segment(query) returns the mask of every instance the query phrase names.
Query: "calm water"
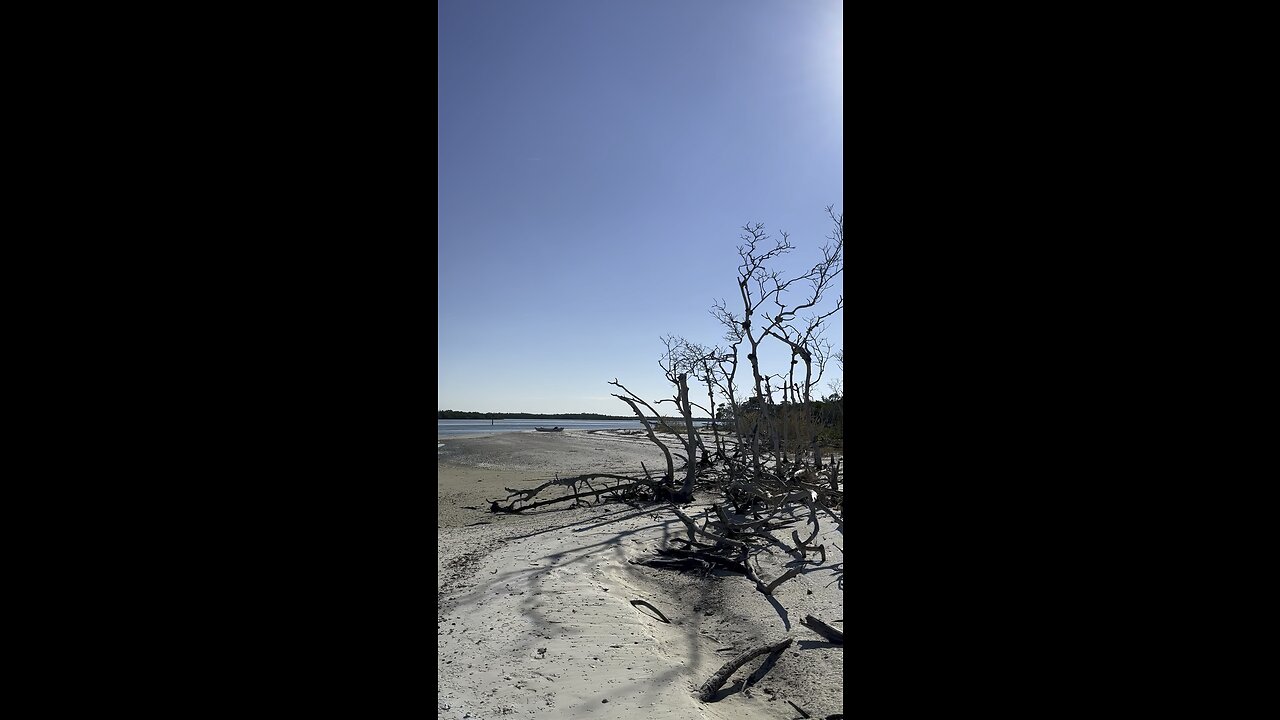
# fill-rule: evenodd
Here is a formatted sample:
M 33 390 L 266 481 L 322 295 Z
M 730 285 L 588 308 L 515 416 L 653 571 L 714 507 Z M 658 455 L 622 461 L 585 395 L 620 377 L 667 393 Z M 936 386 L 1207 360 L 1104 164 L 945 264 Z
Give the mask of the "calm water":
M 563 419 L 512 419 L 508 420 L 497 420 L 491 425 L 489 420 L 438 420 L 438 439 L 453 436 L 514 432 L 532 431 L 536 427 L 562 427 L 568 430 L 617 429 L 643 429 L 639 420 L 612 420 L 594 421 Z

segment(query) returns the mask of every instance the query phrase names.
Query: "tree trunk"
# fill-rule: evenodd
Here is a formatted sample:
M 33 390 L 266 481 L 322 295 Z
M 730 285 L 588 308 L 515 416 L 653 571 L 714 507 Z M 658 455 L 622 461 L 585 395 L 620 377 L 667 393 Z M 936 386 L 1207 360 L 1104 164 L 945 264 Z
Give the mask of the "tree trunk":
M 765 429 L 769 434 L 770 444 L 775 460 L 780 456 L 779 449 L 780 437 L 780 433 L 774 425 L 774 418 L 767 412 L 762 414 L 765 418 Z M 774 402 L 773 397 L 773 390 L 768 378 L 764 378 L 764 386 L 767 397 L 767 404 L 762 397 L 761 408 L 773 406 Z
M 680 407 L 686 426 L 686 452 L 687 462 L 686 473 L 680 494 L 686 499 L 691 499 L 697 470 L 697 465 L 695 459 L 695 450 L 697 449 L 698 441 L 693 425 L 692 410 L 689 399 L 689 391 L 687 381 L 687 374 L 682 373 L 678 376 Z
M 752 310 L 747 288 L 747 278 L 741 278 L 739 282 L 740 289 L 744 303 L 744 334 L 750 346 L 748 357 L 751 367 L 756 395 L 759 400 L 759 408 L 757 420 L 753 431 L 751 452 L 753 461 L 753 473 L 755 482 L 760 482 L 762 475 L 760 461 L 759 434 L 762 423 L 767 429 L 769 422 L 769 414 L 763 390 L 763 378 L 760 372 L 758 353 L 759 341 L 752 332 L 751 327 Z
M 716 458 L 725 458 L 724 446 L 719 434 L 716 415 L 716 406 L 714 402 L 714 396 L 711 374 L 711 370 L 708 365 L 705 369 L 707 373 L 708 406 L 712 417 L 712 425 L 714 444 L 717 449 L 716 454 Z
M 674 463 L 670 451 L 665 444 L 659 440 L 653 430 L 653 428 L 645 416 L 631 399 L 614 394 L 614 396 L 627 403 L 643 424 L 651 441 L 662 449 L 665 457 L 667 468 L 667 477 L 668 481 L 674 483 Z

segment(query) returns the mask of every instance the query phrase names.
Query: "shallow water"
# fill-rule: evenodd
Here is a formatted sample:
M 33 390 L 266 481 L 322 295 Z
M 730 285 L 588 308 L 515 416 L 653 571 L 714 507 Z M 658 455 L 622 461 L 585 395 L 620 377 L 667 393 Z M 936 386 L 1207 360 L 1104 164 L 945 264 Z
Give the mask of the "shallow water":
M 561 427 L 567 430 L 621 429 L 640 429 L 644 427 L 639 420 L 578 420 L 553 418 L 551 419 L 501 419 L 492 423 L 488 420 L 438 420 L 438 439 L 454 436 L 516 432 L 531 432 L 536 427 Z

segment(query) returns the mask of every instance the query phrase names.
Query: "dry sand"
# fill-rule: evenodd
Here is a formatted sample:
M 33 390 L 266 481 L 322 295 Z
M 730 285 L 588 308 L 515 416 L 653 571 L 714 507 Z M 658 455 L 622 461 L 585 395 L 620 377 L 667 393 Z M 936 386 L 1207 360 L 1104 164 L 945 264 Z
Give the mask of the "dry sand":
M 740 575 L 722 571 L 706 577 L 630 564 L 630 560 L 648 557 L 672 535 L 684 537 L 684 526 L 661 504 L 639 510 L 622 504 L 531 511 L 521 515 L 490 514 L 487 501 L 506 497 L 505 487 L 527 488 L 553 477 L 592 471 L 636 473 L 642 460 L 651 470 L 664 468 L 662 453 L 646 439 L 572 430 L 554 434 L 508 433 L 478 438 L 442 439 L 438 462 L 438 718 L 533 716 L 549 718 L 800 718 L 789 699 L 817 719 L 842 711 L 843 646 L 831 644 L 798 622 L 808 613 L 843 629 L 843 548 L 843 535 L 826 526 L 819 539 L 828 551 L 826 563 L 782 584 L 769 599 Z M 712 703 L 699 703 L 692 692 L 723 664 L 745 649 L 791 636 L 796 641 L 758 683 L 744 691 L 742 681 L 765 661 L 762 655 L 737 670 Z M 795 562 L 777 548 L 761 558 L 758 574 L 770 581 Z M 631 599 L 648 601 L 671 621 L 664 624 L 649 607 L 631 605 Z M 697 518 L 705 502 L 686 509 Z

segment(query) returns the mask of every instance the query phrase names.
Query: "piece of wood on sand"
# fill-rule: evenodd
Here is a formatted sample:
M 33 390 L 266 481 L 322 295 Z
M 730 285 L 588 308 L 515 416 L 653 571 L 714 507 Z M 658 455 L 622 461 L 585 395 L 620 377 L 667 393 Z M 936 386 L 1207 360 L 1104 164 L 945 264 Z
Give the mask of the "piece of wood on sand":
M 732 674 L 748 661 L 763 654 L 779 652 L 792 644 L 793 638 L 786 639 L 772 644 L 764 645 L 748 650 L 726 663 L 709 678 L 698 690 L 697 697 L 703 702 L 709 702 Z
M 802 621 L 805 626 L 817 633 L 827 638 L 834 643 L 844 644 L 844 639 L 843 632 L 819 620 L 811 615 L 806 615 Z
M 670 620 L 656 607 L 647 601 L 641 600 L 631 600 L 630 604 L 634 606 L 644 606 L 653 610 L 659 617 L 664 623 L 670 623 Z
M 803 718 L 811 718 L 810 714 L 802 708 L 790 700 L 785 701 L 792 706 L 796 711 L 800 713 Z

